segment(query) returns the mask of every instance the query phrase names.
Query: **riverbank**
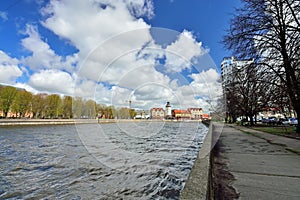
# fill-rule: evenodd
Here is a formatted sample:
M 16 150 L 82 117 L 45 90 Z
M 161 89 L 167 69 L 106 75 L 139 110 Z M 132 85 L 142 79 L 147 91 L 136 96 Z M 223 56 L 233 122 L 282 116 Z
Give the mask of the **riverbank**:
M 64 125 L 81 124 L 85 124 L 98 123 L 98 120 L 96 119 L 0 119 L 0 126 L 7 126 L 26 125 Z M 103 120 L 102 123 L 106 122 L 108 122 Z
M 203 123 L 207 126 L 209 126 L 209 129 L 207 134 L 204 140 L 190 173 L 186 183 L 181 193 L 180 198 L 181 200 L 200 199 L 210 199 L 212 198 L 212 194 L 211 169 L 211 151 L 213 144 L 214 140 L 213 135 L 215 128 L 213 124 L 207 121 L 207 123 Z
M 200 121 L 194 120 L 185 121 L 167 120 L 156 120 L 136 119 L 0 119 L 0 127 L 2 126 L 6 126 L 27 125 L 64 125 L 85 124 L 93 124 L 100 123 L 98 124 L 111 123 L 121 123 L 126 122 L 130 123 L 149 122 L 167 122 L 182 123 L 180 122 L 189 123 L 200 123 Z

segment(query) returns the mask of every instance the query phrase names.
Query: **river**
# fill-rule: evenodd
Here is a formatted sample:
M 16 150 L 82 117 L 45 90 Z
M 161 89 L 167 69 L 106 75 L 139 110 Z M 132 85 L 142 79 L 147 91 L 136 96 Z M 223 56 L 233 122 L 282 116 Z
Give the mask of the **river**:
M 131 199 L 179 199 L 180 191 L 182 190 L 208 129 L 203 124 L 194 122 L 148 122 L 124 123 L 99 124 L 32 126 L 13 126 L 0 128 L 0 199 Z

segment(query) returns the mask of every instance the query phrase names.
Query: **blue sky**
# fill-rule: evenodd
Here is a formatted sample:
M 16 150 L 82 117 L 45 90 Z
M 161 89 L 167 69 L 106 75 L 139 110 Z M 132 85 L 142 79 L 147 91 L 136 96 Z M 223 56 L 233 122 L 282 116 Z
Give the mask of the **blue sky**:
M 205 107 L 208 99 L 212 99 L 220 95 L 219 72 L 219 66 L 222 58 L 231 54 L 222 48 L 221 40 L 225 29 L 229 28 L 229 21 L 234 12 L 234 8 L 240 6 L 240 2 L 236 0 L 221 1 L 217 0 L 128 0 L 92 0 L 88 1 L 78 0 L 50 0 L 46 1 L 38 0 L 2 0 L 0 7 L 0 83 L 24 88 L 35 93 L 42 92 L 78 96 L 94 99 L 98 102 L 118 106 L 125 106 L 126 99 L 131 99 L 135 108 L 146 109 L 153 107 L 163 107 L 162 102 L 170 101 L 177 107 Z
M 210 49 L 210 55 L 213 59 L 215 63 L 219 66 L 223 58 L 231 54 L 224 49 L 222 44 L 220 43 L 225 30 L 229 28 L 230 19 L 234 13 L 236 8 L 241 6 L 240 0 L 190 0 L 186 1 L 182 0 L 173 1 L 163 0 L 154 0 L 155 9 L 154 7 L 155 16 L 149 22 L 154 26 L 169 28 L 174 30 L 181 31 L 185 29 L 192 31 L 199 41 L 202 41 L 204 46 Z

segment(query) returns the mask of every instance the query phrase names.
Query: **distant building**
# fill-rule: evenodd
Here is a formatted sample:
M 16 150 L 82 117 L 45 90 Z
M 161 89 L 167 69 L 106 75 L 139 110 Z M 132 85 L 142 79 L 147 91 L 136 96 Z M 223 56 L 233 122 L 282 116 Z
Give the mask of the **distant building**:
M 191 115 L 191 119 L 193 119 L 197 120 L 201 119 L 201 116 L 203 112 L 202 108 L 188 108 L 187 110 Z
M 151 119 L 164 119 L 165 115 L 165 112 L 163 108 L 151 108 L 150 111 L 150 115 Z
M 235 57 L 231 56 L 233 57 L 227 57 L 223 58 L 221 64 L 222 86 L 225 103 L 226 114 L 225 119 L 227 121 L 232 121 L 232 114 L 226 109 L 228 109 L 227 105 L 230 101 L 228 100 L 232 97 L 228 96 L 228 91 L 234 92 L 231 90 L 233 82 L 235 86 L 238 86 L 238 84 L 243 84 L 235 79 L 238 77 L 244 77 L 246 78 L 248 74 L 246 70 L 248 65 L 254 62 L 253 60 L 237 60 Z M 236 75 L 238 74 L 239 76 Z
M 201 120 L 210 120 L 211 118 L 209 114 L 201 114 Z
M 172 119 L 183 120 L 187 119 L 192 120 L 200 120 L 203 118 L 203 114 L 205 119 L 209 118 L 209 115 L 204 115 L 203 112 L 202 108 L 188 108 L 187 110 L 179 109 L 175 109 L 171 110 L 171 107 L 170 102 L 167 102 L 165 111 L 163 108 L 151 108 L 150 111 L 150 115 L 151 119 L 159 119 L 161 120 L 165 118 L 166 119 Z
M 172 117 L 172 112 L 170 102 L 167 102 L 166 106 L 164 107 L 166 107 L 165 112 L 165 118 L 167 119 L 171 119 Z
M 191 119 L 191 113 L 189 111 L 185 110 L 179 110 L 175 109 L 173 110 L 172 111 L 172 115 L 175 119 L 179 120 L 184 119 Z

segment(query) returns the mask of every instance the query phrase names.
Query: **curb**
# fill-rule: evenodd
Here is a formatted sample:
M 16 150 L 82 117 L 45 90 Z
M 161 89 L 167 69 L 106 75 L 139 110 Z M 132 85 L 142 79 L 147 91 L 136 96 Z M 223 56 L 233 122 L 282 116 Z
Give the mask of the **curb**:
M 204 199 L 212 199 L 212 192 L 211 169 L 211 159 L 212 153 L 211 149 L 212 145 L 212 138 L 213 140 L 212 133 L 213 126 L 211 122 L 209 128 L 209 129 L 202 146 L 199 151 L 197 157 L 193 166 L 190 173 L 186 183 L 181 193 L 180 198 L 182 200 L 188 200 L 195 199 L 199 200 Z

